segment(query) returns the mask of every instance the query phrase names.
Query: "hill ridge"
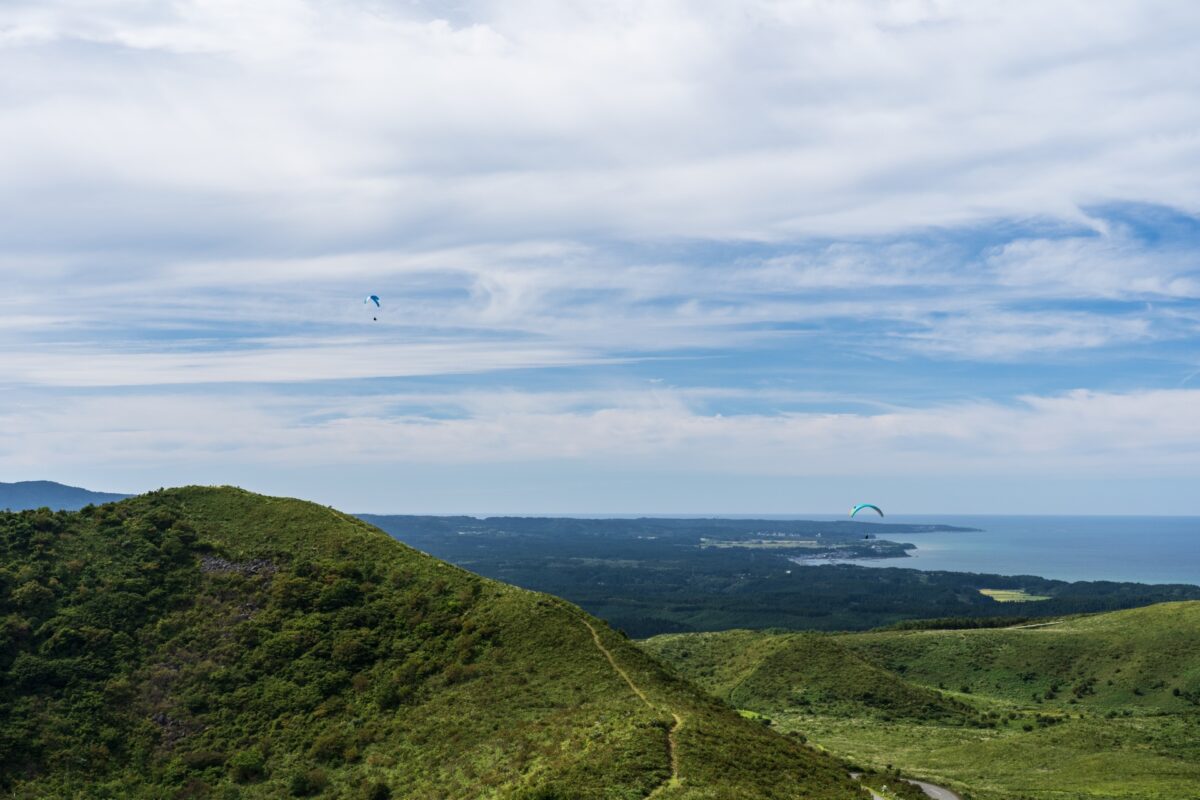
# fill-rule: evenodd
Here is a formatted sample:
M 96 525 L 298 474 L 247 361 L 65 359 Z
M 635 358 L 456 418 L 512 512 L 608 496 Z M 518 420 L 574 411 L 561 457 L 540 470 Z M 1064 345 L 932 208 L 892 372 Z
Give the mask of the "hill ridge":
M 704 694 L 605 625 L 560 599 L 481 578 L 395 541 L 380 530 L 324 505 L 257 495 L 234 488 L 184 487 L 72 513 L 35 510 L 0 516 L 0 790 L 16 797 L 243 798 L 393 796 L 421 800 L 493 798 L 497 800 L 750 798 L 835 800 L 860 796 L 837 762 L 748 721 Z

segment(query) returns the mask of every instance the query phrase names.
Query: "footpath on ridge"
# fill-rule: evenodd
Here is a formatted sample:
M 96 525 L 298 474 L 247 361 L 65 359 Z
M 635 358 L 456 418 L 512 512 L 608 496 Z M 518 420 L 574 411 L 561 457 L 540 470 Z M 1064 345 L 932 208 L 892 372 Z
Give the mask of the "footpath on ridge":
M 677 713 L 668 709 L 661 709 L 653 704 L 642 689 L 636 685 L 629 675 L 616 661 L 612 654 L 603 643 L 594 625 L 585 617 L 579 616 L 580 620 L 588 629 L 596 646 L 604 656 L 615 671 L 646 706 L 655 711 L 664 710 L 671 714 L 674 721 L 672 726 L 667 732 L 667 743 L 670 762 L 671 776 L 648 794 L 646 800 L 650 800 L 666 789 L 680 785 L 681 781 L 676 743 L 676 734 L 684 723 L 683 718 Z

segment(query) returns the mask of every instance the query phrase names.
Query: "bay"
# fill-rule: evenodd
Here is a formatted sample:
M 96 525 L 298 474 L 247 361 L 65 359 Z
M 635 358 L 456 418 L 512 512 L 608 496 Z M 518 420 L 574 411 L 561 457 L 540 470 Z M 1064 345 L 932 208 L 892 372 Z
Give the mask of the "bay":
M 892 540 L 911 542 L 917 546 L 909 558 L 853 561 L 863 566 L 892 567 L 1015 575 L 1025 574 L 1072 581 L 1097 580 L 1200 584 L 1200 517 L 1122 517 L 899 515 L 888 517 L 889 522 L 942 524 L 978 528 L 980 532 L 951 532 L 881 535 Z

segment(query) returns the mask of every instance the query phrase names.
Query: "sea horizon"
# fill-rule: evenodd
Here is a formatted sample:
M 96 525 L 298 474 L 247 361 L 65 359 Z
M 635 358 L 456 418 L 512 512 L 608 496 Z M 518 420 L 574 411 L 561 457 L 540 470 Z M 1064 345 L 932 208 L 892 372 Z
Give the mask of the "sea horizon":
M 855 520 L 870 524 L 941 525 L 979 529 L 970 531 L 880 533 L 887 540 L 913 543 L 917 547 L 906 558 L 813 560 L 813 565 L 842 563 L 874 568 L 890 567 L 923 570 L 996 574 L 1010 576 L 1027 575 L 1066 581 L 1102 581 L 1200 585 L 1200 516 L 1163 515 L 899 514 L 883 518 L 858 516 Z M 807 520 L 832 523 L 847 520 L 847 514 L 503 514 L 405 514 L 396 516 L 524 517 L 578 519 L 715 519 L 777 521 Z

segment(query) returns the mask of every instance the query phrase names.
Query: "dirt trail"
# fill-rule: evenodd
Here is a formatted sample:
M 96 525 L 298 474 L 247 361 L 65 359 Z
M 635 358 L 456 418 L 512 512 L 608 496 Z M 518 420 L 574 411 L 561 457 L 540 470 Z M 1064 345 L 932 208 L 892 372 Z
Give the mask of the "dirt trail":
M 676 746 L 676 735 L 683 724 L 683 719 L 679 714 L 672 712 L 674 723 L 672 727 L 668 732 L 667 740 L 671 769 L 671 777 L 657 787 L 647 796 L 646 800 L 650 800 L 656 796 L 665 789 L 680 785 L 678 754 Z
M 676 735 L 683 725 L 685 720 L 677 713 L 670 712 L 674 722 L 666 734 L 671 771 L 671 776 L 647 795 L 646 800 L 650 800 L 666 789 L 680 785 L 681 780 L 676 742 Z M 653 704 L 641 688 L 633 681 L 629 675 L 616 661 L 612 654 L 603 643 L 597 630 L 587 618 L 579 618 L 588 629 L 596 646 L 609 662 L 613 669 L 624 681 L 638 698 L 649 708 L 656 711 L 663 710 Z
M 649 707 L 655 708 L 645 694 L 632 680 L 628 674 L 615 660 L 610 651 L 606 648 L 594 626 L 585 618 L 581 617 L 581 621 L 588 629 L 596 646 L 602 653 L 615 671 L 627 684 L 634 693 Z

